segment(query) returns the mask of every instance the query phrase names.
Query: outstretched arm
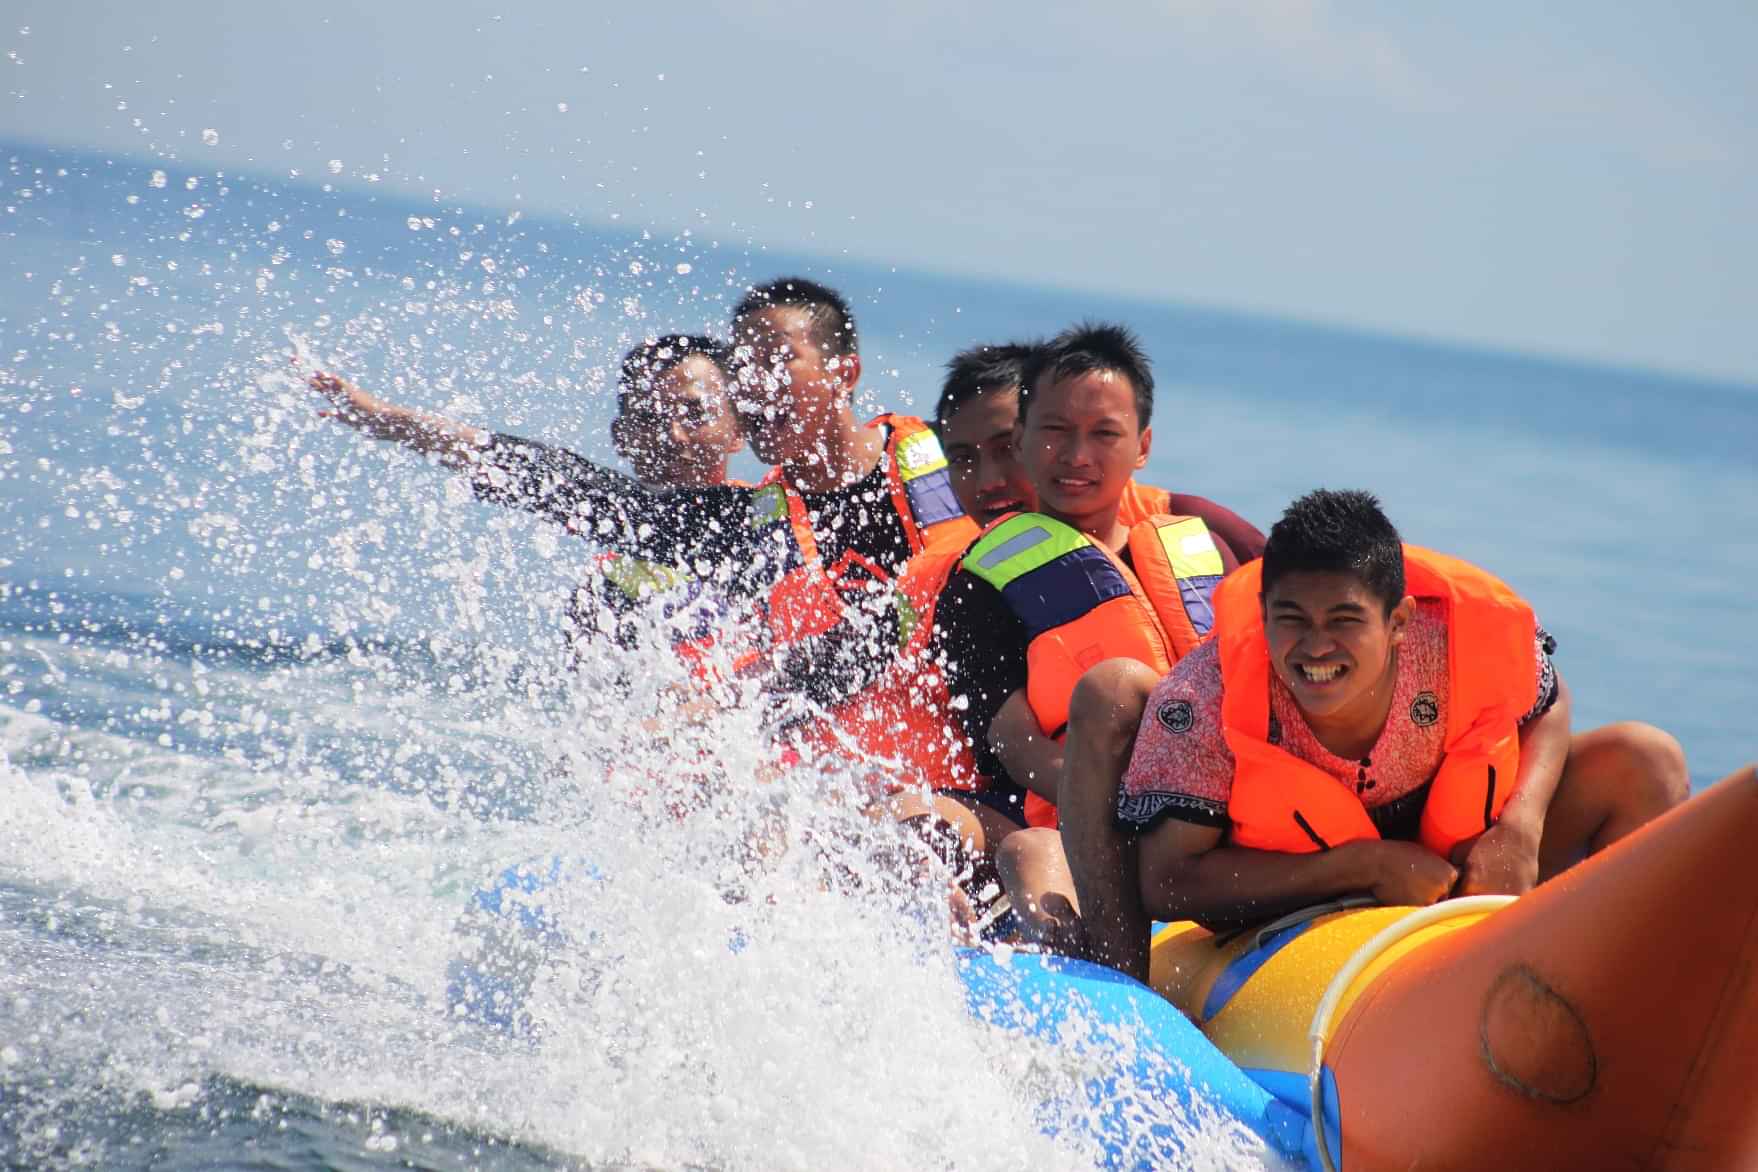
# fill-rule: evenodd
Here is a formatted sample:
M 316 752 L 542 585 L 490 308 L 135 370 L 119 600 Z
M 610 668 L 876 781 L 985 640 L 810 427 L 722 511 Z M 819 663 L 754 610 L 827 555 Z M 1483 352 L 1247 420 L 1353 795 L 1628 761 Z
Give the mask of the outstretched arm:
M 728 576 L 736 592 L 746 587 L 739 571 L 747 569 L 754 553 L 745 539 L 750 489 L 721 485 L 672 490 L 658 489 L 557 446 L 496 433 L 386 401 L 337 376 L 321 372 L 310 376 L 309 384 L 335 406 L 324 413 L 374 438 L 395 442 L 418 453 L 435 455 L 445 466 L 469 475 L 473 492 L 482 500 L 532 512 L 617 552 L 686 569 L 705 576 Z
M 309 385 L 333 404 L 331 409 L 320 413 L 323 417 L 336 419 L 375 439 L 396 442 L 413 451 L 437 456 L 443 464 L 456 470 L 472 470 L 491 437 L 489 432 L 433 414 L 390 403 L 335 375 L 317 371 L 309 377 Z

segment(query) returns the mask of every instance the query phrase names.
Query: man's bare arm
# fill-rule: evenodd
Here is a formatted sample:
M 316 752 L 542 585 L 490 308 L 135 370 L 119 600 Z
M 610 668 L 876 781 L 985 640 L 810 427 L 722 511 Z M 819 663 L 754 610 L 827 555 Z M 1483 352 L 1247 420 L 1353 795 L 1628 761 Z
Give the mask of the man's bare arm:
M 1064 761 L 1064 746 L 1042 733 L 1023 689 L 1011 694 L 992 719 L 988 731 L 989 744 L 1015 782 L 1053 803 L 1057 802 Z

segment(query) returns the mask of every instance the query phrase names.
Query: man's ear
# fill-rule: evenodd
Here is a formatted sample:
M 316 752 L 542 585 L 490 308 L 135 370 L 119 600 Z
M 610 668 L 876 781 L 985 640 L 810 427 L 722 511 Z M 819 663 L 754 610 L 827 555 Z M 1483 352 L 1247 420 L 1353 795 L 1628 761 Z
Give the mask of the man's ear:
M 1148 459 L 1151 448 L 1152 436 L 1151 426 L 1142 429 L 1139 435 L 1139 454 L 1133 466 L 1138 470 L 1144 467 Z
M 1388 618 L 1390 644 L 1395 647 L 1403 641 L 1407 627 L 1416 610 L 1416 600 L 1410 596 L 1405 596 L 1393 609 Z
M 1022 452 L 1025 432 L 1024 418 L 1023 413 L 1013 422 L 1011 442 L 1015 454 Z
M 836 356 L 835 374 L 840 388 L 851 400 L 860 377 L 862 370 L 861 360 L 857 353 Z

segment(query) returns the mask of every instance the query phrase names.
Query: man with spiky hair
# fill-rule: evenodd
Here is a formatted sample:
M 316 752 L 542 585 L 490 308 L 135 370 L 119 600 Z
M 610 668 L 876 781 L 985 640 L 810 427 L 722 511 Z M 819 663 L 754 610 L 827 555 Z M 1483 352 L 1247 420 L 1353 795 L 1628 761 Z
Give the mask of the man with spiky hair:
M 1684 799 L 1690 785 L 1682 749 L 1662 730 L 1631 721 L 1573 734 L 1569 694 L 1550 659 L 1554 645 L 1524 601 L 1498 579 L 1460 560 L 1405 544 L 1372 495 L 1319 489 L 1295 501 L 1271 530 L 1263 557 L 1222 584 L 1215 594 L 1215 635 L 1161 679 L 1132 661 L 1108 661 L 1082 677 L 1071 705 L 1062 833 L 1078 894 L 1079 923 L 1060 942 L 1146 980 L 1150 918 L 1239 925 L 1353 893 L 1368 893 L 1382 903 L 1424 905 L 1452 895 L 1522 892 L 1630 833 Z
M 1080 324 L 1023 356 L 1011 439 L 1023 482 L 1013 491 L 1029 509 L 997 522 L 964 552 L 936 598 L 928 658 L 938 669 L 982 769 L 1028 791 L 1010 813 L 1034 828 L 1008 835 L 998 856 L 1015 908 L 1028 928 L 1057 921 L 1041 911 L 1044 900 L 1072 902 L 1072 888 L 1055 842 L 1057 789 L 1061 777 L 1063 715 L 1080 669 L 1115 655 L 1139 654 L 1162 670 L 1206 629 L 1206 596 L 1220 575 L 1255 554 L 1255 530 L 1231 513 L 1197 497 L 1175 515 L 1144 518 L 1125 511 L 1125 502 L 1143 491 L 1132 480 L 1149 455 L 1154 384 L 1149 362 L 1132 332 L 1114 324 Z M 1223 529 L 1242 534 L 1235 549 Z M 950 433 L 959 448 L 956 408 Z
M 1038 496 L 1014 443 L 1025 368 L 1044 341 L 974 345 L 951 357 L 935 411 L 936 426 L 951 469 L 953 490 L 966 514 L 985 528 L 1010 514 L 1037 510 Z M 1023 824 L 1025 791 L 1010 779 L 986 743 L 957 720 L 942 681 L 926 681 L 923 699 L 958 727 L 957 736 L 977 736 L 979 747 L 970 760 L 946 759 L 947 769 L 930 780 L 936 814 L 957 826 L 977 854 L 991 857 L 1000 842 Z M 1238 515 L 1208 499 L 1141 485 L 1132 479 L 1124 490 L 1119 509 L 1119 519 L 1128 526 L 1159 514 L 1199 515 L 1241 560 L 1260 553 L 1264 535 Z M 924 552 L 911 560 L 902 584 L 920 615 L 911 653 L 921 657 L 929 644 L 937 600 L 965 554 L 964 548 Z M 976 780 L 958 774 L 955 765 L 976 773 Z

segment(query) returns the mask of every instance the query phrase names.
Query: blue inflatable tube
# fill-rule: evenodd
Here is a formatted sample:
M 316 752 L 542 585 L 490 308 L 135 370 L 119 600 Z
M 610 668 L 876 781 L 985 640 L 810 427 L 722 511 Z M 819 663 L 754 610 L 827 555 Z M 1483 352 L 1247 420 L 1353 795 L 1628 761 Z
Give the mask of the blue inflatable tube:
M 1179 1162 L 1199 1120 L 1235 1121 L 1262 1138 L 1270 1149 L 1297 1165 L 1305 1165 L 1306 1118 L 1268 1093 L 1225 1057 L 1176 1008 L 1142 984 L 1105 967 L 1071 959 L 960 948 L 955 961 L 971 1016 L 1005 1033 L 1054 1045 L 1083 1060 L 1070 1066 L 1096 1071 L 1066 1093 L 1038 1106 L 1036 1122 L 1044 1134 L 1093 1144 L 1101 1155 L 1100 1167 L 1114 1169 L 1164 1167 Z M 459 924 L 461 950 L 448 969 L 448 1004 L 455 1014 L 518 1036 L 532 1037 L 532 1023 L 525 1004 L 540 965 L 557 949 L 604 947 L 603 940 L 569 941 L 539 896 L 564 881 L 602 879 L 591 865 L 554 858 L 508 868 L 473 896 Z
M 957 965 L 971 1015 L 1012 1034 L 1047 1041 L 1096 1061 L 1093 1065 L 1107 1073 L 1087 1078 L 1078 1096 L 1040 1104 L 1037 1124 L 1046 1135 L 1070 1135 L 1097 1142 L 1106 1168 L 1165 1167 L 1182 1157 L 1189 1124 L 1207 1111 L 1243 1124 L 1283 1158 L 1303 1164 L 1306 1118 L 1269 1094 L 1215 1048 L 1183 1014 L 1146 986 L 1111 969 L 1079 960 L 1018 953 L 1003 962 L 987 950 L 961 949 Z

